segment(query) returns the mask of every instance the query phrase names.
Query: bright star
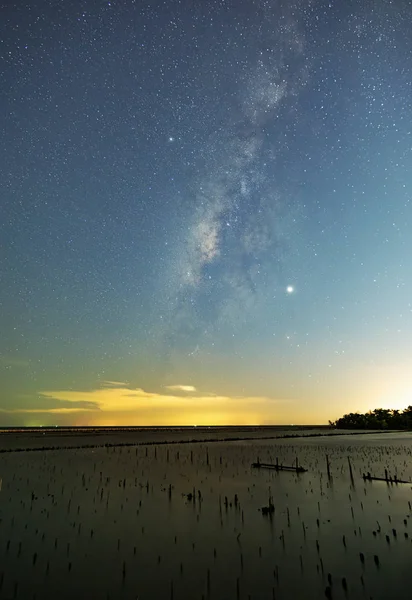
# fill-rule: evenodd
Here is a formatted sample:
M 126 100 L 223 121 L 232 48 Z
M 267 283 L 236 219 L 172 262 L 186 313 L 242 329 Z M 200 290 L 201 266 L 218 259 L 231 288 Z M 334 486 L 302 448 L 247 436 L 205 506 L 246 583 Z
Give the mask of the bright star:
M 290 285 L 288 286 L 287 286 L 286 290 L 288 294 L 290 294 L 294 292 L 294 287 Z

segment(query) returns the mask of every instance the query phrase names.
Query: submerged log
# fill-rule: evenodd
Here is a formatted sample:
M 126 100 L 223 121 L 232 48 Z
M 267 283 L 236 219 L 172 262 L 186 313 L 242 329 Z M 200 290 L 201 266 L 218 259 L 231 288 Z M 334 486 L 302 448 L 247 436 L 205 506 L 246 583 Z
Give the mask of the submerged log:
M 258 468 L 258 469 L 262 468 L 273 469 L 277 471 L 289 471 L 298 473 L 307 472 L 307 470 L 303 467 L 298 465 L 298 463 L 294 466 L 279 465 L 279 463 L 274 464 L 264 463 L 259 461 L 251 464 L 252 468 Z
M 388 472 L 385 468 L 385 477 L 372 476 L 370 472 L 366 473 L 368 474 L 363 473 L 363 479 L 366 481 L 384 481 L 387 483 L 396 484 L 400 483 L 407 484 L 411 484 L 411 481 L 399 480 L 395 474 L 394 478 L 390 477 L 392 476 L 388 476 Z

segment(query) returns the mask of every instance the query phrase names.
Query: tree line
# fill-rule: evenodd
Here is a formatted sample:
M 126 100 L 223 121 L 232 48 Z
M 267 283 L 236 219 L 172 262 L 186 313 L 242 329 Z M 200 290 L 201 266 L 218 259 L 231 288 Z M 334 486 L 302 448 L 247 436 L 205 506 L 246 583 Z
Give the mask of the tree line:
M 378 430 L 385 429 L 412 429 L 412 406 L 409 406 L 402 411 L 395 409 L 383 409 L 379 408 L 363 414 L 359 413 L 349 413 L 340 418 L 335 421 L 329 421 L 330 426 L 340 429 L 374 429 Z

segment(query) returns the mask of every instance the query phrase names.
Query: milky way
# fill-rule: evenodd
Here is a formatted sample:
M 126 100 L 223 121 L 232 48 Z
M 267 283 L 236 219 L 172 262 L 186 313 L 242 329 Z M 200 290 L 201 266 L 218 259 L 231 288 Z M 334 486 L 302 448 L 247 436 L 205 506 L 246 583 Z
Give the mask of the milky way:
M 179 330 L 182 320 L 191 345 L 197 345 L 199 339 L 216 339 L 217 331 L 228 324 L 233 336 L 237 334 L 240 325 L 256 322 L 256 311 L 262 309 L 261 303 L 277 290 L 283 274 L 285 253 L 291 253 L 292 235 L 299 233 L 292 225 L 297 207 L 277 178 L 277 156 L 286 149 L 289 142 L 288 130 L 296 118 L 296 99 L 309 78 L 310 56 L 305 48 L 305 40 L 294 11 L 281 6 L 272 12 L 266 11 L 266 18 L 258 28 L 258 32 L 242 27 L 243 43 L 253 49 L 239 71 L 235 87 L 230 91 L 233 107 L 218 130 L 211 134 L 207 151 L 207 173 L 192 182 L 193 194 L 189 224 L 178 252 L 174 274 L 178 289 L 176 293 L 177 315 L 169 319 L 168 327 Z M 299 9 L 305 15 L 309 5 L 301 5 Z M 258 34 L 260 42 L 257 46 L 252 39 Z M 209 308 L 204 311 L 195 309 L 203 304 Z

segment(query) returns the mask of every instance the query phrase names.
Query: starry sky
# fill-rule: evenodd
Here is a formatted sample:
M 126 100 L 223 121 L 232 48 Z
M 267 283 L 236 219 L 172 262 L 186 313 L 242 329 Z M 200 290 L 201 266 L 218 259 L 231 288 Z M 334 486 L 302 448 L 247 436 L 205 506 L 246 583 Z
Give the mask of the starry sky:
M 376 407 L 403 408 L 412 402 L 412 70 L 411 1 L 392 0 L 150 0 L 3 1 L 0 24 L 0 99 L 2 130 L 0 141 L 0 425 L 321 424 L 352 411 L 365 411 Z

